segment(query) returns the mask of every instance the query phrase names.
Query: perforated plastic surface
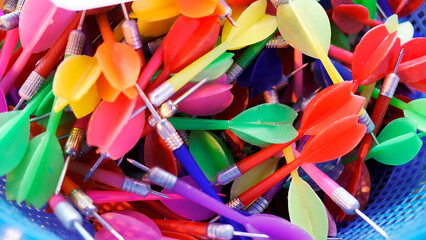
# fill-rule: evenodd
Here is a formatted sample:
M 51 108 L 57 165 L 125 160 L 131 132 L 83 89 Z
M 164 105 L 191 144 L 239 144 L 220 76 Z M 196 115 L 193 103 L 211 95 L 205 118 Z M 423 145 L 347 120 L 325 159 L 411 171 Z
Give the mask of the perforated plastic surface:
M 385 229 L 392 239 L 426 239 L 426 169 L 426 149 L 424 145 L 421 151 L 415 159 L 405 165 L 393 167 L 383 165 L 379 163 L 368 164 L 371 177 L 372 187 L 370 200 L 364 212 Z M 82 239 L 77 232 L 68 230 L 58 221 L 54 214 L 48 214 L 43 211 L 22 205 L 12 204 L 5 198 L 4 190 L 5 180 L 3 176 L 0 180 L 0 240 L 31 239 L 55 240 L 60 239 Z M 344 239 L 384 239 L 358 217 L 356 220 L 340 227 L 337 237 Z M 414 28 L 421 36 L 426 37 L 426 2 L 417 11 L 407 17 L 413 24 Z M 93 226 L 89 223 L 83 225 L 89 232 L 94 234 Z M 412 98 L 425 98 L 426 94 L 418 94 Z
M 25 205 L 25 202 L 20 206 L 15 203 L 11 205 L 5 196 L 5 177 L 0 178 L 0 240 L 29 239 L 57 240 L 62 239 L 82 239 L 80 235 L 75 231 L 69 230 L 64 227 L 54 214 L 48 214 L 43 210 L 39 210 Z M 92 225 L 87 222 L 83 225 L 89 232 L 94 234 L 95 232 Z
M 426 37 L 426 2 L 424 2 L 422 6 L 414 12 L 407 17 L 409 21 L 413 24 L 414 29 L 418 32 L 420 36 Z

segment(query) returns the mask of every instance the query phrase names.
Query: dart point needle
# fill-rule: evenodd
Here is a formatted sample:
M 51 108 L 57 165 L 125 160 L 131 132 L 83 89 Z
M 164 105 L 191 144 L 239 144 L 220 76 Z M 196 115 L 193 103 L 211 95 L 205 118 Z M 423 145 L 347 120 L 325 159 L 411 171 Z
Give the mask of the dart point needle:
M 93 216 L 110 232 L 118 239 L 121 240 L 125 240 L 117 231 L 96 212 L 93 212 Z
M 371 226 L 381 235 L 386 239 L 390 238 L 389 237 L 385 231 L 374 222 L 367 216 L 361 211 L 359 209 L 355 209 L 356 214 L 362 218 L 364 220 Z
M 225 15 L 225 16 L 230 23 L 235 27 L 237 28 L 238 27 L 237 24 L 232 17 L 228 14 Z

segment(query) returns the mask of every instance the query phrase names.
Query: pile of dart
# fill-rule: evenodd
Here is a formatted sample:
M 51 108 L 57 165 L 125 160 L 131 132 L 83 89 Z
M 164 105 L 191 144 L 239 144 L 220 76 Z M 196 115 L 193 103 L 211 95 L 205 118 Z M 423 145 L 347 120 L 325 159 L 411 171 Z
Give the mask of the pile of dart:
M 371 188 L 370 174 L 365 162 L 370 159 L 383 165 L 400 166 L 413 160 L 421 150 L 426 129 L 426 98 L 409 99 L 409 95 L 426 93 L 426 39 L 405 17 L 423 5 L 424 1 L 412 0 L 125 0 L 5 0 L 0 18 L 0 175 L 5 177 L 5 196 L 12 204 L 32 206 L 55 215 L 67 230 L 78 232 L 82 239 L 164 239 L 242 239 L 324 240 L 338 236 L 338 227 L 361 217 L 376 230 L 378 238 L 388 238 L 386 227 L 376 223 L 363 213 L 368 204 Z M 94 231 L 86 231 L 88 221 Z

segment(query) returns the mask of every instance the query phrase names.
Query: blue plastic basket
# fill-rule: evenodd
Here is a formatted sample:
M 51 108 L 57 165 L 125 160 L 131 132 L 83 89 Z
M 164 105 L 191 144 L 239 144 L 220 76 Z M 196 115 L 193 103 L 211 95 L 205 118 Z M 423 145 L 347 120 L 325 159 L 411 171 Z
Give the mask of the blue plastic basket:
M 389 234 L 391 239 L 426 239 L 426 204 L 426 191 L 425 187 L 426 179 L 426 147 L 424 146 L 415 159 L 405 165 L 393 167 L 377 163 L 369 165 L 372 187 L 370 200 L 364 212 L 383 228 Z M 48 214 L 43 211 L 30 207 L 13 204 L 6 200 L 4 187 L 6 178 L 2 177 L 0 181 L 0 240 L 37 239 L 49 240 L 70 239 L 82 239 L 76 231 L 67 230 L 57 219 L 54 214 Z M 348 239 L 384 239 L 379 235 L 361 219 L 358 218 L 354 221 L 339 227 L 337 238 Z M 426 37 L 426 2 L 416 12 L 407 17 L 413 24 L 414 28 L 421 36 Z M 94 234 L 93 224 L 88 222 L 83 225 L 90 233 Z M 418 94 L 412 98 L 426 97 L 424 94 Z

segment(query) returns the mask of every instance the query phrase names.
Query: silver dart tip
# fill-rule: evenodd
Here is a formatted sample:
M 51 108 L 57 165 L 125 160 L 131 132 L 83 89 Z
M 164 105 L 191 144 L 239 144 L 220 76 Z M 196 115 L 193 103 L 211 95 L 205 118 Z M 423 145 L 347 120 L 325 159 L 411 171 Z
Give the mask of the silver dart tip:
M 133 159 L 127 158 L 126 159 L 127 161 L 134 166 L 148 173 L 152 170 L 151 169 L 140 163 Z
M 355 209 L 356 214 L 362 218 L 365 221 L 372 227 L 382 236 L 386 239 L 390 238 L 389 237 L 386 232 L 373 221 L 361 211 L 359 209 Z
M 232 25 L 237 28 L 239 26 L 237 24 L 232 17 L 228 14 L 225 16 Z
M 86 182 L 97 168 L 102 162 L 106 156 L 103 154 L 101 154 L 101 156 L 97 161 L 92 167 L 87 174 L 84 179 L 83 182 Z
M 93 215 L 102 225 L 103 226 L 112 234 L 118 239 L 121 240 L 125 240 L 124 237 L 107 222 L 96 212 L 93 212 Z
M 161 193 L 162 192 L 155 191 L 151 189 L 150 192 L 150 193 L 166 199 L 170 199 L 170 197 L 165 194 Z
M 243 236 L 255 238 L 262 238 L 266 239 L 270 237 L 269 236 L 265 234 L 254 233 L 244 232 L 234 231 L 234 235 L 237 236 Z
M 13 110 L 14 111 L 19 110 L 20 106 L 21 107 L 25 100 L 22 98 L 21 97 L 19 101 Z

